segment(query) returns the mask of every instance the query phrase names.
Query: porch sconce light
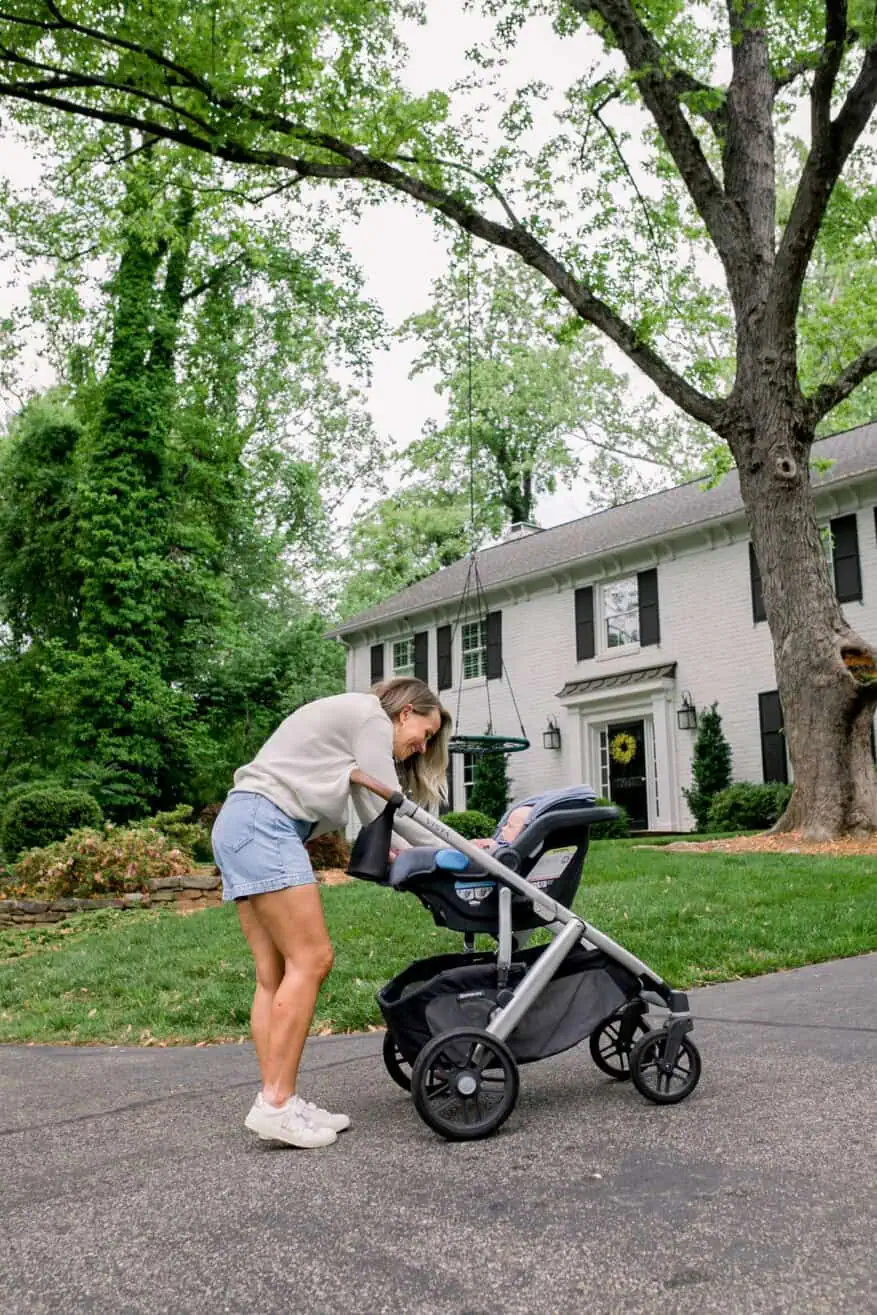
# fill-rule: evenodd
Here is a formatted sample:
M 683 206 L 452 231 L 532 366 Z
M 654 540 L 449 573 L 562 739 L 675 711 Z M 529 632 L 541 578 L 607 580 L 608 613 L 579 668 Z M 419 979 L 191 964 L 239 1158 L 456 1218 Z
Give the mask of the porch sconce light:
M 556 721 L 553 717 L 549 717 L 547 727 L 542 733 L 543 747 L 550 750 L 558 750 L 561 746 L 561 733 Z
M 677 710 L 677 723 L 680 730 L 696 730 L 698 725 L 696 707 L 694 706 L 690 692 L 686 690 L 682 692 L 682 704 Z

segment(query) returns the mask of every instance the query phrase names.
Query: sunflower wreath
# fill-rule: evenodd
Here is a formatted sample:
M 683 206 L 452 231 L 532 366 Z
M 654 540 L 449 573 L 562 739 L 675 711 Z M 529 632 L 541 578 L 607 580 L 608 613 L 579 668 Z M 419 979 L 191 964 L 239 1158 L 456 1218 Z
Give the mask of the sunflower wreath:
M 619 732 L 612 740 L 610 744 L 610 754 L 613 760 L 622 765 L 628 765 L 633 759 L 637 750 L 637 743 L 633 735 L 625 732 Z

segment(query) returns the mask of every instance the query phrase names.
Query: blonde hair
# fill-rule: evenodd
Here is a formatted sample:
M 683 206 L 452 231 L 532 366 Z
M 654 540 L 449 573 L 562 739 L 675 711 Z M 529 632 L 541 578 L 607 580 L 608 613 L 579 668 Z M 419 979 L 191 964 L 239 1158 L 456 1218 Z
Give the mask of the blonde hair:
M 428 808 L 436 807 L 448 799 L 447 772 L 449 757 L 448 743 L 452 727 L 452 717 L 426 683 L 416 678 L 401 675 L 375 685 L 372 691 L 389 717 L 395 720 L 407 706 L 417 714 L 426 716 L 438 710 L 441 717 L 440 729 L 428 742 L 425 752 L 412 755 L 409 759 L 396 764 L 398 778 L 403 791 L 418 804 Z

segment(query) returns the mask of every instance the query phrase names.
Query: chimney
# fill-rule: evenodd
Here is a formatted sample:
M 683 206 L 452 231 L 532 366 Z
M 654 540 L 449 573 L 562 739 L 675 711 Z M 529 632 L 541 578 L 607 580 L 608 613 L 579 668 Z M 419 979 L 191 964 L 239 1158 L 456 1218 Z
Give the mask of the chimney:
M 541 527 L 532 522 L 526 521 L 516 521 L 510 525 L 504 537 L 504 542 L 520 539 L 536 533 L 541 532 Z

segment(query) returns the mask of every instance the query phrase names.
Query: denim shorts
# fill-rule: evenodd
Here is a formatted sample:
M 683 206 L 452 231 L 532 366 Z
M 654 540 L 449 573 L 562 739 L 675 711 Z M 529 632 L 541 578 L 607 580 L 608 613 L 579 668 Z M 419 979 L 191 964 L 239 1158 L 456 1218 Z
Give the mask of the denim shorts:
M 313 822 L 291 818 L 265 796 L 250 792 L 236 791 L 229 794 L 215 822 L 211 837 L 215 861 L 222 875 L 223 900 L 240 900 L 251 896 L 315 883 L 315 877 L 304 843 L 315 826 Z

